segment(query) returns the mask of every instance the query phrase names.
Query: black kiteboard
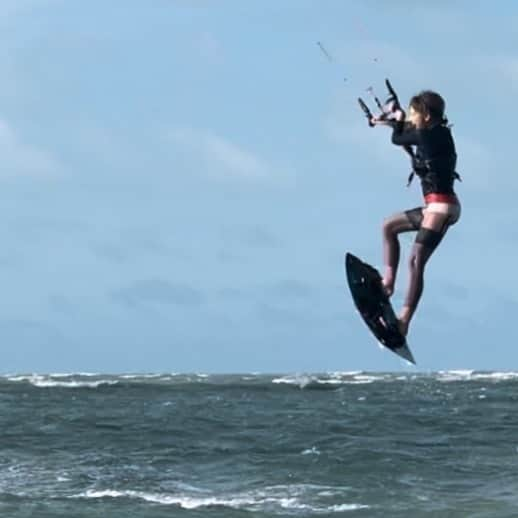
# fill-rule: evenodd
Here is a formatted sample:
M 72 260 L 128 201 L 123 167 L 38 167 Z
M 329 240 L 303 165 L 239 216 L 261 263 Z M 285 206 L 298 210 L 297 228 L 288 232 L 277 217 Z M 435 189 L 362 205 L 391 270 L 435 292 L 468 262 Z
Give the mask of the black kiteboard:
M 361 316 L 376 338 L 381 344 L 414 365 L 415 361 L 404 336 L 399 331 L 397 319 L 389 299 L 382 287 L 381 275 L 374 267 L 362 261 L 351 253 L 346 253 L 345 260 L 346 275 L 354 303 Z

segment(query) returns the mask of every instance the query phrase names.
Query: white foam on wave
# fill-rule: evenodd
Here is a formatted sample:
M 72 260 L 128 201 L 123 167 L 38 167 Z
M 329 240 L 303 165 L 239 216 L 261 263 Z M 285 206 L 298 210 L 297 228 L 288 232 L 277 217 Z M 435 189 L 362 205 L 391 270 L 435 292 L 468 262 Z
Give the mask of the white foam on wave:
M 473 374 L 474 372 L 474 370 L 466 369 L 460 369 L 458 370 L 440 371 L 441 372 L 445 372 L 449 374 L 463 376 L 469 376 Z
M 477 373 L 473 374 L 472 379 L 483 380 L 493 380 L 497 381 L 504 380 L 518 379 L 518 372 L 514 372 L 508 371 L 510 372 L 501 372 L 481 373 Z
M 151 379 L 158 378 L 166 376 L 166 375 L 158 373 L 138 374 L 128 374 L 130 373 L 126 374 L 119 375 L 120 378 L 125 379 Z
M 148 502 L 169 505 L 178 505 L 183 508 L 188 509 L 194 509 L 198 507 L 217 505 L 224 505 L 233 506 L 235 500 L 220 500 L 214 497 L 198 498 L 179 496 L 174 496 L 158 493 L 150 493 L 141 491 L 127 490 L 122 491 L 118 490 L 88 490 L 71 498 L 90 498 L 94 499 L 111 498 L 131 498 L 140 499 Z
M 328 511 L 333 512 L 354 511 L 352 510 L 366 509 L 370 507 L 368 505 L 356 504 L 339 504 L 337 505 L 333 505 L 328 508 Z
M 42 374 L 32 373 L 30 374 L 10 375 L 6 377 L 7 380 L 12 381 L 30 381 L 36 379 L 56 379 L 75 378 L 79 378 L 84 375 L 78 374 L 62 374 L 58 373 L 54 374 Z
M 447 371 L 439 371 L 436 378 L 440 381 L 474 381 L 478 380 L 499 381 L 503 381 L 515 379 L 518 379 L 518 372 L 513 371 L 477 372 L 473 370 L 451 370 Z
M 346 383 L 346 381 L 339 379 L 328 379 L 330 378 L 321 379 L 317 378 L 315 381 L 320 384 L 339 385 Z
M 314 446 L 309 449 L 304 450 L 300 453 L 303 455 L 320 455 L 320 451 Z
M 369 373 L 362 371 L 351 371 L 349 372 L 338 373 L 333 373 L 332 376 L 339 380 L 343 384 L 357 384 L 370 383 L 378 381 L 385 381 L 391 377 L 390 375 L 374 373 Z
M 347 373 L 328 373 L 329 377 L 310 375 L 295 375 L 282 377 L 273 379 L 271 383 L 282 384 L 280 383 L 296 385 L 303 389 L 310 384 L 333 385 L 345 385 L 368 384 L 378 381 L 386 381 L 394 378 L 390 375 L 378 374 L 366 374 L 361 371 L 352 371 Z
M 27 375 L 15 376 L 7 378 L 9 381 L 18 382 L 28 382 L 35 387 L 44 388 L 54 387 L 65 388 L 96 388 L 103 385 L 114 385 L 120 382 L 116 380 L 110 379 L 103 379 L 92 381 L 73 379 L 69 381 L 64 381 L 62 376 L 57 376 L 58 379 L 53 379 L 54 375 L 43 376 L 45 375 L 31 374 L 33 375 Z
M 102 375 L 100 373 L 84 372 L 75 372 L 73 373 L 52 373 L 48 374 L 49 377 L 56 378 L 78 377 L 80 376 L 83 377 L 93 377 Z
M 309 489 L 321 489 L 318 494 L 321 498 L 327 496 L 336 497 L 338 488 L 316 487 L 305 485 L 298 486 L 275 486 L 259 490 L 247 492 L 240 494 L 224 496 L 208 495 L 204 496 L 198 495 L 174 495 L 131 490 L 91 490 L 69 497 L 74 498 L 100 499 L 107 498 L 122 498 L 137 499 L 152 503 L 166 505 L 176 505 L 185 509 L 195 509 L 204 507 L 215 506 L 249 510 L 261 510 L 276 514 L 281 514 L 286 511 L 297 511 L 301 510 L 318 513 L 329 513 L 349 511 L 368 508 L 368 505 L 352 503 L 347 503 L 327 505 L 303 502 L 302 498 L 306 495 Z
M 106 386 L 115 385 L 119 383 L 118 381 L 114 380 L 102 380 L 89 382 L 81 381 L 77 381 L 63 382 L 48 380 L 43 380 L 39 381 L 30 382 L 35 386 L 41 388 L 50 388 L 54 387 L 63 388 L 97 388 L 101 386 Z
M 385 379 L 384 378 L 383 376 L 358 374 L 360 375 L 354 375 L 354 381 L 359 382 L 364 382 L 369 383 L 381 380 Z
M 293 376 L 284 376 L 280 378 L 276 378 L 272 379 L 272 383 L 277 384 L 281 384 L 296 385 L 303 388 L 317 379 L 313 376 L 299 375 Z
M 16 376 L 7 376 L 7 380 L 15 382 L 20 381 L 27 381 L 31 379 L 33 377 L 31 376 L 23 375 L 20 375 Z
M 463 369 L 457 369 L 459 370 L 438 371 L 437 375 L 437 379 L 441 381 L 453 381 L 458 380 L 469 379 L 474 372 L 474 370 Z

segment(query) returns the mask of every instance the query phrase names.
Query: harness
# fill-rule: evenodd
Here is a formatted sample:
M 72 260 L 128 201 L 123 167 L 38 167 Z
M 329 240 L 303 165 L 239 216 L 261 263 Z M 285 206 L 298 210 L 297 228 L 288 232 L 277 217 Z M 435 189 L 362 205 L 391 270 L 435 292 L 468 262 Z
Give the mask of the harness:
M 414 176 L 419 176 L 422 180 L 431 174 L 438 174 L 437 171 L 441 171 L 450 170 L 451 179 L 461 181 L 463 180 L 457 171 L 455 171 L 455 166 L 457 157 L 456 154 L 446 157 L 433 157 L 428 159 L 424 159 L 416 155 L 412 150 L 411 158 L 412 168 L 407 180 L 407 188 L 411 185 Z
M 412 157 L 412 169 L 408 177 L 406 186 L 409 187 L 413 180 L 414 176 L 417 176 L 421 178 L 425 178 L 429 174 L 434 172 L 433 165 L 435 159 L 421 159 L 417 158 L 414 153 Z M 450 173 L 453 181 L 457 180 L 462 181 L 460 174 L 454 170 Z

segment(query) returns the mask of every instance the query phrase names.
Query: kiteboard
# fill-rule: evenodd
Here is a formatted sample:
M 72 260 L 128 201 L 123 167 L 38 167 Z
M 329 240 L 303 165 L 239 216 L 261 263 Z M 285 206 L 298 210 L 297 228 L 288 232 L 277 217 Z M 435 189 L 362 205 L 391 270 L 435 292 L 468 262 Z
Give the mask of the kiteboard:
M 416 364 L 405 337 L 399 330 L 397 319 L 390 301 L 383 288 L 380 273 L 372 266 L 350 253 L 346 253 L 345 262 L 346 276 L 355 306 L 365 322 L 380 344 L 411 363 Z

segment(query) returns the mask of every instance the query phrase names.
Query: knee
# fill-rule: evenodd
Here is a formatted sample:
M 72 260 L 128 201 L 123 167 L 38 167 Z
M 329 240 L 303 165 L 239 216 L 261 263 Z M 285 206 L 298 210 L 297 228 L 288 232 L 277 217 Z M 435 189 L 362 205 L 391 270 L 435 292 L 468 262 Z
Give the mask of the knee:
M 438 246 L 441 241 L 443 236 L 443 232 L 434 230 L 429 228 L 421 227 L 418 232 L 416 238 L 416 243 L 421 245 L 426 248 L 431 252 Z
M 384 236 L 389 237 L 395 235 L 395 232 L 393 224 L 390 218 L 386 218 L 383 220 L 382 231 Z

